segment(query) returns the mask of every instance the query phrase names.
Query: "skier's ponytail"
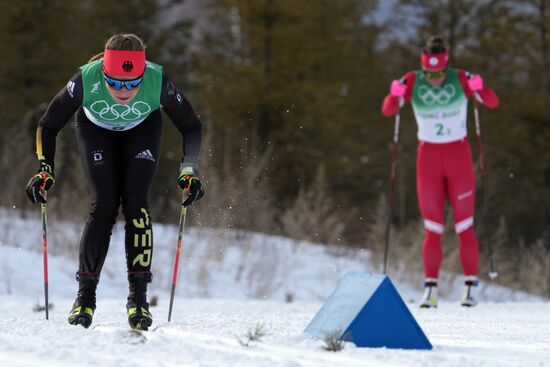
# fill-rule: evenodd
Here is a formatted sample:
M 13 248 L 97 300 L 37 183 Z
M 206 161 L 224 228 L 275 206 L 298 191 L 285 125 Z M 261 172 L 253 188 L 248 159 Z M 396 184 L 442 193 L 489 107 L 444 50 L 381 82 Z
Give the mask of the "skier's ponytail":
M 439 35 L 435 35 L 435 36 L 430 37 L 423 49 L 423 52 L 427 54 L 440 54 L 446 52 L 449 48 L 443 37 Z
M 105 52 L 101 52 L 97 54 L 96 54 L 89 59 L 88 62 L 89 63 L 93 61 L 97 60 L 103 57 L 104 53 Z

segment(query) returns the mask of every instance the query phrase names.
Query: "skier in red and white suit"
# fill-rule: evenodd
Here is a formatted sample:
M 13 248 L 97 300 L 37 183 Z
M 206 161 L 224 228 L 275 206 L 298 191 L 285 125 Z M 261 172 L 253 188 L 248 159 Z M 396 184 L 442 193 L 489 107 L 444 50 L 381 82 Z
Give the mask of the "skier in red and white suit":
M 462 306 L 473 306 L 477 303 L 472 294 L 471 286 L 477 286 L 477 274 L 479 249 L 474 229 L 475 179 L 471 151 L 467 136 L 467 111 L 468 99 L 472 96 L 489 108 L 496 108 L 500 102 L 492 89 L 485 87 L 481 76 L 458 69 L 448 67 L 448 48 L 442 37 L 436 36 L 430 39 L 422 51 L 421 58 L 422 70 L 407 72 L 403 78 L 392 82 L 389 94 L 385 97 L 381 112 L 386 116 L 394 116 L 405 102 L 411 102 L 418 127 L 417 184 L 417 192 L 421 214 L 424 220 L 425 234 L 423 245 L 423 256 L 426 280 L 424 295 L 420 303 L 420 307 L 437 307 L 437 281 L 442 261 L 441 237 L 444 230 L 444 211 L 445 199 L 449 200 L 453 210 L 455 227 L 460 243 L 460 257 L 466 279 L 466 288 L 462 302 Z

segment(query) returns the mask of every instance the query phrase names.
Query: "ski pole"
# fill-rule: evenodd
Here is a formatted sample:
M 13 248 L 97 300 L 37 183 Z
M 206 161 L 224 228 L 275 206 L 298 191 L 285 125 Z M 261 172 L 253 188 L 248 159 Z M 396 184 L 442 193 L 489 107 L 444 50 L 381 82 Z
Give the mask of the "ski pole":
M 498 275 L 498 273 L 495 269 L 492 246 L 489 229 L 488 206 L 488 202 L 487 181 L 484 162 L 483 147 L 481 133 L 479 113 L 477 95 L 474 98 L 474 114 L 476 133 L 478 145 L 479 163 L 482 182 L 483 200 L 483 211 L 486 239 L 488 249 L 489 253 L 490 271 L 488 275 L 491 279 L 495 279 Z
M 394 125 L 394 129 L 392 151 L 391 165 L 388 198 L 389 209 L 389 213 L 386 225 L 385 232 L 385 246 L 384 253 L 383 274 L 386 275 L 387 273 L 387 268 L 389 245 L 390 229 L 392 220 L 394 216 L 395 208 L 395 184 L 398 150 L 400 117 L 399 110 L 395 117 Z
M 42 225 L 43 249 L 43 263 L 44 283 L 45 305 L 46 319 L 49 320 L 49 314 L 48 291 L 48 256 L 47 233 L 47 207 L 46 203 L 41 203 Z M 42 195 L 45 200 L 47 195 L 45 190 L 42 190 Z
M 180 217 L 179 224 L 178 240 L 176 249 L 174 267 L 172 281 L 171 293 L 170 300 L 168 318 L 168 322 L 171 322 L 171 317 L 173 304 L 176 285 L 178 273 L 179 264 L 179 260 L 182 248 L 182 241 L 183 235 L 186 219 L 186 214 L 187 208 L 183 204 L 186 198 L 186 191 L 183 191 L 183 198 Z

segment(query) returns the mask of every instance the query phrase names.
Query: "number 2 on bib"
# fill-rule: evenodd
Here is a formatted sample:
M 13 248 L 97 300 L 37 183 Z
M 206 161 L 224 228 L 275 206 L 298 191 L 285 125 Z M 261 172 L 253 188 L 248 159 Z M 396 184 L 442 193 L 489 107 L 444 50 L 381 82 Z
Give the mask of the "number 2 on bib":
M 438 123 L 434 126 L 436 126 L 436 131 L 437 129 L 436 135 L 439 136 L 443 136 L 444 134 L 444 125 L 440 123 Z

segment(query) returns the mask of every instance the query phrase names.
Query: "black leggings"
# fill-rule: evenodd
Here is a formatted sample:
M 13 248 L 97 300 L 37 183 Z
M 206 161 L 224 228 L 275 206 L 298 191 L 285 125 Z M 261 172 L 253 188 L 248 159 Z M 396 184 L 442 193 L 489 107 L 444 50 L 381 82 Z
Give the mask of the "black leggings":
M 93 194 L 90 214 L 81 239 L 79 261 L 79 273 L 98 277 L 104 263 L 108 251 L 111 233 L 121 203 L 125 221 L 125 244 L 127 268 L 129 273 L 150 273 L 153 250 L 153 241 L 152 226 L 147 196 L 158 166 L 162 129 L 162 118 L 160 110 L 153 111 L 141 124 L 127 131 L 112 131 L 96 126 L 86 116 L 80 108 L 76 116 L 76 133 L 81 157 Z

